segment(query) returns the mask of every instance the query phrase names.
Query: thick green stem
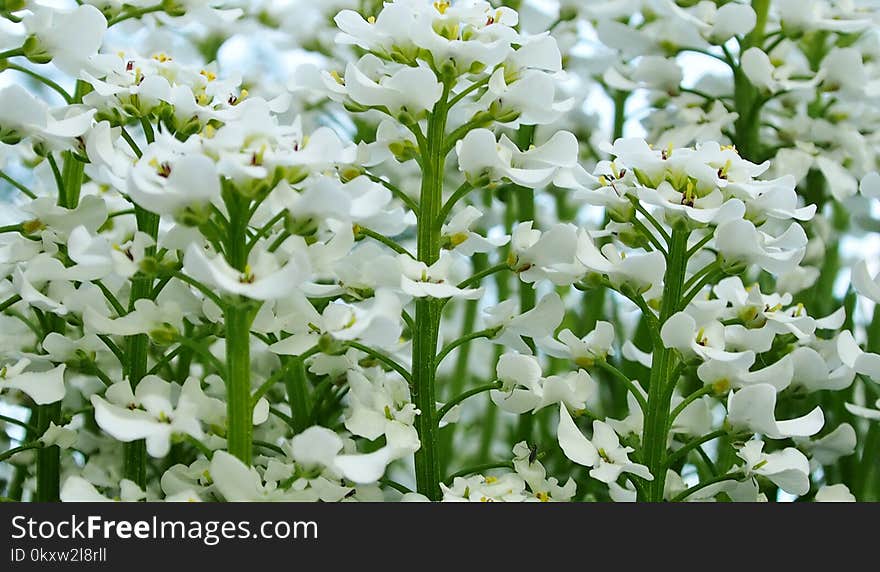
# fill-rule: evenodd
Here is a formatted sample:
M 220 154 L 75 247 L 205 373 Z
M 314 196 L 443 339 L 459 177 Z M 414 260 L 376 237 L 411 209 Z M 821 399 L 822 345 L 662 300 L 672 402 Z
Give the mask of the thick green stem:
M 294 423 L 294 432 L 299 433 L 308 428 L 311 417 L 311 406 L 307 375 L 303 357 L 298 356 L 293 358 L 289 366 L 290 374 L 285 377 L 285 383 L 289 405 L 290 405 Z
M 760 127 L 760 113 L 763 102 L 759 97 L 759 93 L 739 66 L 733 68 L 734 78 L 734 104 L 738 117 L 735 123 L 735 143 L 738 151 L 743 158 L 756 162 L 761 162 L 762 147 L 759 135 Z M 756 25 L 751 32 L 747 35 L 740 48 L 742 52 L 753 46 L 760 46 L 763 41 L 769 8 L 770 0 L 753 0 L 752 6 L 756 13 L 757 19 Z
M 240 296 L 228 300 L 224 309 L 226 336 L 227 447 L 228 452 L 250 466 L 252 456 L 253 438 L 250 350 L 250 329 L 255 313 L 255 304 L 247 298 Z M 248 261 L 247 246 L 248 205 L 244 199 L 231 191 L 224 197 L 229 215 L 229 220 L 225 245 L 227 262 L 242 274 L 246 274 Z
M 442 301 L 431 298 L 419 298 L 415 304 L 415 329 L 412 345 L 412 396 L 414 404 L 421 412 L 416 421 L 416 426 L 422 446 L 415 454 L 415 467 L 417 491 L 432 500 L 440 500 L 440 478 L 439 445 L 437 425 L 434 419 L 436 399 L 435 381 L 437 344 L 442 306 Z M 440 257 L 442 221 L 438 219 L 442 208 L 445 161 L 443 146 L 448 110 L 449 84 L 445 83 L 442 97 L 435 106 L 429 118 L 426 144 L 428 149 L 421 149 L 424 162 L 420 193 L 417 255 L 419 260 L 429 266 Z
M 58 502 L 60 489 L 60 448 L 56 446 L 40 448 L 37 453 L 37 483 L 35 499 L 38 502 Z M 61 401 L 51 404 L 37 406 L 37 437 L 42 436 L 52 423 L 59 424 L 61 415 Z
M 670 412 L 672 374 L 676 361 L 672 351 L 666 348 L 659 337 L 655 336 L 653 342 L 653 362 L 650 375 L 649 390 L 642 439 L 642 461 L 649 469 L 654 479 L 646 484 L 638 500 L 652 502 L 661 502 L 663 498 L 665 479 L 665 459 L 668 436 L 668 423 Z M 669 259 L 664 280 L 664 291 L 661 304 L 660 319 L 660 326 L 676 311 L 682 292 L 685 273 L 688 232 L 683 230 L 673 230 L 669 246 Z
M 226 329 L 226 362 L 227 378 L 226 382 L 227 402 L 227 448 L 230 453 L 248 465 L 251 464 L 253 435 L 250 370 L 250 328 L 253 316 L 247 300 L 243 299 L 228 304 L 224 314 Z

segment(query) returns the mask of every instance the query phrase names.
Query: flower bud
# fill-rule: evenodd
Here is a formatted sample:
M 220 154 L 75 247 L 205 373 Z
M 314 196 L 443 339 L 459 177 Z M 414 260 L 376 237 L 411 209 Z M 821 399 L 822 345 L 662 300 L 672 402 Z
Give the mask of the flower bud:
M 731 276 L 741 274 L 746 269 L 747 265 L 746 261 L 734 260 L 729 260 L 720 256 L 721 270 L 727 275 Z
M 566 6 L 561 8 L 559 12 L 558 19 L 561 22 L 565 22 L 573 20 L 577 17 L 578 13 L 578 9 L 573 6 Z
M 139 265 L 139 271 L 144 274 L 151 277 L 157 276 L 161 269 L 161 263 L 156 257 L 150 256 L 144 258 Z
M 200 205 L 194 204 L 186 207 L 176 214 L 175 218 L 181 225 L 192 227 L 198 227 L 206 223 L 210 216 L 210 210 L 207 205 Z
M 418 155 L 418 150 L 412 142 L 408 140 L 402 140 L 400 141 L 395 141 L 388 144 L 389 150 L 398 162 L 403 163 L 413 159 Z
M 172 325 L 168 323 L 164 323 L 158 328 L 152 330 L 148 333 L 149 337 L 154 344 L 161 346 L 166 346 L 170 345 L 179 339 L 180 335 L 179 331 Z
M 182 16 L 186 14 L 186 7 L 183 5 L 178 3 L 173 0 L 163 0 L 162 5 L 163 11 L 167 14 L 172 17 L 178 17 Z
M 353 165 L 348 165 L 343 167 L 339 171 L 339 175 L 340 179 L 344 184 L 360 176 L 364 173 L 364 169 L 361 167 Z
M 27 2 L 24 0 L 0 0 L 0 12 L 5 12 L 10 13 L 19 11 L 24 10 L 27 6 Z
M 626 246 L 634 249 L 638 249 L 647 247 L 649 243 L 648 239 L 640 232 L 636 231 L 634 227 L 628 226 L 618 233 L 618 239 Z
M 26 58 L 31 62 L 37 64 L 42 64 L 49 63 L 52 59 L 51 55 L 42 45 L 37 37 L 33 35 L 27 37 L 22 47 L 22 50 Z
M 631 203 L 626 203 L 624 204 L 616 205 L 609 207 L 607 211 L 610 219 L 615 222 L 622 223 L 626 223 L 632 221 L 636 211 L 635 206 Z
M 33 234 L 47 227 L 43 222 L 38 219 L 32 219 L 22 223 L 22 232 L 27 235 Z

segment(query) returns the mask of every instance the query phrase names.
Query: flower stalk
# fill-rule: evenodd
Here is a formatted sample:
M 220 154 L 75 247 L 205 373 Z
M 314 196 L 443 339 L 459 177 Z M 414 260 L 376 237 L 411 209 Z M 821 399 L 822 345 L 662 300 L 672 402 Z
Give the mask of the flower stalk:
M 421 413 L 415 423 L 422 447 L 415 454 L 415 467 L 417 491 L 432 500 L 440 500 L 440 481 L 439 438 L 435 415 L 436 392 L 435 388 L 437 345 L 442 307 L 442 300 L 426 297 L 415 301 L 415 329 L 412 346 L 412 400 Z M 443 145 L 448 111 L 449 83 L 444 83 L 443 93 L 429 116 L 427 136 L 427 148 L 421 150 L 424 164 L 420 192 L 417 249 L 417 259 L 429 266 L 438 260 L 440 254 L 442 221 L 440 217 L 443 199 L 443 180 L 445 169 L 445 155 Z
M 653 362 L 650 375 L 649 388 L 642 439 L 643 455 L 643 462 L 649 469 L 654 478 L 639 491 L 639 501 L 661 502 L 663 498 L 665 479 L 665 460 L 672 389 L 674 385 L 673 373 L 675 369 L 676 358 L 671 349 L 667 348 L 659 337 L 655 336 L 653 340 Z M 659 319 L 661 327 L 671 315 L 677 311 L 684 284 L 686 263 L 688 232 L 682 229 L 674 229 L 671 235 L 666 273 L 664 277 L 664 291 L 662 299 Z

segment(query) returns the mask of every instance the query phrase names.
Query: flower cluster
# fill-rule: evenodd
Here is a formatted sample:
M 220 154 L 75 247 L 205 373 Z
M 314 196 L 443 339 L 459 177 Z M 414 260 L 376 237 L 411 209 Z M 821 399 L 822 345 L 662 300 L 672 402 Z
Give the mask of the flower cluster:
M 62 8 L 17 1 L 0 6 L 0 177 L 7 207 L 0 224 L 0 452 L 5 498 L 47 501 L 645 501 L 872 500 L 880 493 L 877 475 L 855 474 L 846 456 L 870 462 L 880 407 L 873 379 L 880 381 L 880 323 L 866 314 L 880 299 L 875 255 L 851 261 L 846 241 L 879 228 L 868 207 L 880 194 L 874 146 L 878 132 L 875 10 L 827 2 L 637 2 L 549 3 L 410 0 L 354 2 L 296 2 L 296 11 L 250 2 L 237 9 L 197 2 L 79 4 Z M 615 110 L 610 132 L 592 110 L 607 95 Z M 641 127 L 628 120 L 636 99 L 645 104 Z M 230 53 L 252 52 L 253 65 L 237 65 Z M 688 61 L 712 61 L 697 78 Z

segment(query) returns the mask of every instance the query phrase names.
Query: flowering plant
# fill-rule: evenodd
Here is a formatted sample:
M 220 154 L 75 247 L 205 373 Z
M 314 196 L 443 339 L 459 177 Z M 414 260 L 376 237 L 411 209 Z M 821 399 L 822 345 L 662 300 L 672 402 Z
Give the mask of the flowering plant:
M 859 4 L 826 0 L 531 2 L 397 0 L 305 2 L 79 2 L 60 7 L 26 0 L 0 2 L 0 165 L 5 207 L 0 235 L 0 451 L 4 496 L 13 500 L 234 501 L 682 501 L 879 500 L 880 342 L 876 147 L 880 133 L 877 10 Z

